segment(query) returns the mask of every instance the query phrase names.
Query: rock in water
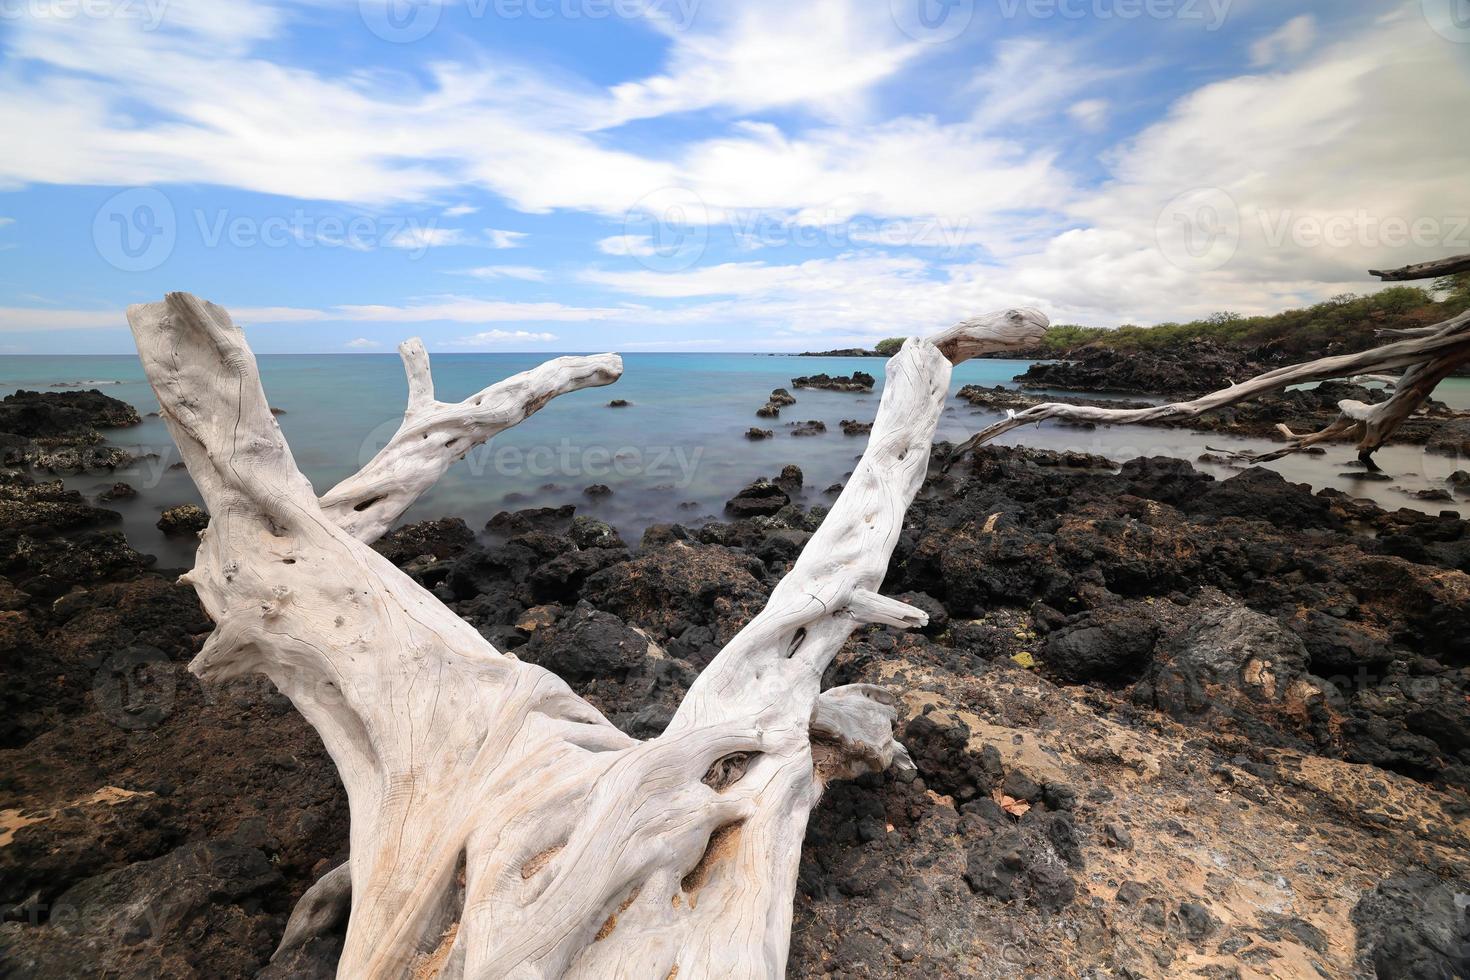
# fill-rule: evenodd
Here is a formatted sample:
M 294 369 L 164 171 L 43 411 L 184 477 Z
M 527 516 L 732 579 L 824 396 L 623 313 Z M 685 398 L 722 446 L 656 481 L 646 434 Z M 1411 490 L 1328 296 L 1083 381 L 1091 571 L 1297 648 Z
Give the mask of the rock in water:
M 801 468 L 793 464 L 784 466 L 779 476 L 773 482 L 788 494 L 794 494 L 801 490 L 804 482 L 804 476 Z
M 752 441 L 757 441 L 773 438 L 773 431 L 769 429 L 764 429 L 756 427 L 750 427 L 746 433 L 746 438 Z
M 772 481 L 764 479 L 751 484 L 727 501 L 725 507 L 726 512 L 738 519 L 759 516 L 772 516 L 790 503 L 790 497 L 782 488 Z
M 174 536 L 196 535 L 207 527 L 209 522 L 209 515 L 197 506 L 190 504 L 169 508 L 163 512 L 156 526 L 167 535 Z
M 614 528 L 605 522 L 584 516 L 577 516 L 572 521 L 569 534 L 574 544 L 580 549 L 597 548 L 625 548 L 624 543 Z
M 849 377 L 831 376 L 824 373 L 792 379 L 792 385 L 797 388 L 819 389 L 846 392 L 871 392 L 877 380 L 873 375 L 860 371 L 856 371 Z
M 35 440 L 74 440 L 97 441 L 95 429 L 137 425 L 141 420 L 136 410 L 127 403 L 103 394 L 99 391 L 39 392 L 20 390 L 0 400 L 0 431 Z

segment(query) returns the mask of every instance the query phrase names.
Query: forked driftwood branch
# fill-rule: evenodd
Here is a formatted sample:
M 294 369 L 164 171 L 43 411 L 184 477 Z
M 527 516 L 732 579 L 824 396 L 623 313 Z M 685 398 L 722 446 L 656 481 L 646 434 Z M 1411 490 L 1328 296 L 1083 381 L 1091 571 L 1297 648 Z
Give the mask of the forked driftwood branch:
M 129 308 L 128 318 L 164 416 L 213 517 L 188 576 L 217 628 L 190 668 L 205 680 L 263 671 L 320 733 L 341 775 L 351 807 L 350 861 L 310 891 L 290 923 L 287 946 L 317 930 L 350 895 L 351 911 L 338 973 L 341 978 L 778 977 L 785 969 L 800 848 L 808 815 L 826 780 L 907 760 L 892 736 L 893 701 L 866 685 L 820 691 L 821 675 L 852 631 L 862 623 L 920 626 L 923 612 L 877 593 L 907 510 L 923 480 L 954 364 L 981 353 L 1023 348 L 1040 340 L 1047 320 L 1031 310 L 1010 311 L 967 322 L 931 340 L 910 340 L 892 361 L 867 450 L 841 496 L 765 607 L 700 674 L 664 735 L 642 743 L 620 732 L 552 673 L 497 652 L 482 636 L 368 545 L 467 448 L 525 417 L 557 394 L 614 380 L 621 368 L 615 357 L 555 361 L 454 406 L 434 402 L 423 348 L 406 347 L 411 397 L 402 430 L 364 470 L 318 500 L 269 411 L 254 357 L 224 310 L 177 292 L 160 303 Z
M 1014 413 L 982 430 L 951 453 L 950 461 L 1014 428 L 1053 419 L 1106 424 L 1143 424 L 1189 418 L 1301 384 L 1353 376 L 1403 370 L 1402 376 L 1382 379 L 1392 382 L 1393 394 L 1386 401 L 1373 405 L 1349 399 L 1338 403 L 1339 417 L 1316 433 L 1296 433 L 1282 424 L 1276 427 L 1289 441 L 1285 447 L 1262 454 L 1237 454 L 1256 463 L 1283 457 L 1327 440 L 1355 438 L 1359 458 L 1371 466 L 1371 457 L 1414 412 L 1420 409 L 1443 379 L 1470 360 L 1470 311 L 1431 327 L 1397 332 L 1406 339 L 1355 354 L 1333 356 L 1277 369 L 1193 400 L 1132 409 L 1115 409 L 1048 402 Z

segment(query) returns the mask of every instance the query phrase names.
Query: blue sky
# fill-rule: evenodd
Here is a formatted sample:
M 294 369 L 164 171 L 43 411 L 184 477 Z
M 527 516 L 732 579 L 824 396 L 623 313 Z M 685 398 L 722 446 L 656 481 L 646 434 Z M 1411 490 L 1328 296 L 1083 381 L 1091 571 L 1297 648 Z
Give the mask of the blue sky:
M 637 0 L 0 0 L 0 304 L 0 353 L 129 352 L 123 308 L 181 288 L 230 307 L 260 351 L 378 351 L 418 334 L 435 350 L 804 350 L 937 330 L 962 317 L 1017 303 L 1044 309 L 1054 320 L 1106 326 L 1272 310 L 1373 287 L 1364 270 L 1470 251 L 1470 0 Z

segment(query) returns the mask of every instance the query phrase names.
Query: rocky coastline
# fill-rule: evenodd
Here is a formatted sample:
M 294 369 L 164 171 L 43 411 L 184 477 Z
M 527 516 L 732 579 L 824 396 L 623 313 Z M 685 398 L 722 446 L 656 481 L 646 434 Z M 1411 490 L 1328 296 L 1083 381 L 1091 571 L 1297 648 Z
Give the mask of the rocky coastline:
M 900 732 L 919 773 L 870 775 L 831 787 L 809 825 L 797 897 L 790 975 L 847 977 L 1180 976 L 1455 976 L 1470 935 L 1456 896 L 1470 891 L 1470 524 L 1453 512 L 1388 511 L 1334 490 L 1315 492 L 1257 468 L 1220 481 L 1177 459 L 1127 460 L 1003 447 L 981 448 L 945 471 L 943 444 L 901 538 L 884 591 L 930 612 L 924 631 L 863 627 L 831 667 L 830 684 L 880 683 L 900 698 Z M 185 668 L 212 628 L 191 589 L 128 545 L 106 505 L 87 501 L 33 466 L 0 478 L 0 636 L 6 696 L 0 739 L 0 972 L 12 977 L 333 977 L 340 935 L 322 938 L 270 964 L 294 900 L 347 854 L 346 799 L 315 733 L 263 677 L 204 690 Z M 570 505 L 503 512 L 481 530 L 450 518 L 398 528 L 376 546 L 500 647 L 559 674 L 633 736 L 657 735 L 697 673 L 760 606 L 824 516 L 831 493 L 809 486 L 794 463 L 733 493 L 721 520 L 652 526 L 636 543 Z M 62 435 L 35 424 L 12 441 L 61 438 L 96 447 L 116 408 L 89 398 Z M 1340 390 L 1286 394 L 1304 419 L 1329 410 Z M 1028 393 L 961 391 L 978 407 L 1015 408 Z M 1238 433 L 1281 420 L 1280 406 L 1229 422 Z M 202 514 L 175 514 L 180 533 L 193 533 Z

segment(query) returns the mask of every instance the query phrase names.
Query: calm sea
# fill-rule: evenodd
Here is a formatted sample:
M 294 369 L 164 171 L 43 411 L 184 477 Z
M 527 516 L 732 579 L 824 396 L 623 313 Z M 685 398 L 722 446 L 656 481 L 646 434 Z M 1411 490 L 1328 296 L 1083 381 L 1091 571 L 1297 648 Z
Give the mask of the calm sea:
M 692 522 L 721 512 L 724 501 L 747 482 L 794 462 L 806 473 L 806 503 L 823 501 L 822 489 L 844 480 L 864 448 L 865 438 L 842 435 L 841 419 L 872 420 L 879 396 L 791 389 L 798 400 L 776 420 L 758 420 L 754 413 L 774 387 L 790 387 L 793 376 L 866 370 L 882 380 L 883 360 L 710 353 L 625 354 L 625 374 L 617 384 L 560 397 L 519 427 L 509 430 L 459 463 L 404 519 L 419 520 L 457 514 L 478 529 L 499 510 L 568 503 L 614 524 L 633 542 L 651 522 Z M 299 464 L 321 491 L 365 464 L 392 434 L 400 421 L 406 387 L 397 355 L 296 355 L 259 358 L 266 390 Z M 134 501 L 109 505 L 124 512 L 125 529 L 133 546 L 158 555 L 165 568 L 192 564 L 190 543 L 166 540 L 153 526 L 162 508 L 199 499 L 160 420 L 148 417 L 140 427 L 110 432 L 108 441 L 149 457 L 131 472 L 68 478 L 67 485 L 90 496 L 122 479 L 144 492 Z M 1347 447 L 1331 447 L 1326 457 L 1294 457 L 1271 464 L 1291 480 L 1352 490 L 1390 508 L 1414 506 L 1434 512 L 1450 505 L 1419 503 L 1397 489 L 1437 486 L 1464 462 L 1406 447 L 1391 447 L 1378 457 L 1394 482 L 1366 484 L 1343 479 L 1342 468 L 1353 456 Z M 0 359 L 0 396 L 16 390 L 94 387 L 135 405 L 145 415 L 158 409 L 136 357 L 124 356 L 8 356 Z M 1050 425 L 1011 432 L 1003 442 L 1098 453 L 1119 461 L 1142 455 L 1170 455 L 1193 460 L 1207 448 L 1261 448 L 1265 443 L 1136 426 L 1085 430 Z M 545 354 L 438 354 L 432 358 L 438 398 L 456 401 L 547 358 Z M 977 359 L 957 368 L 953 384 L 1011 385 L 1028 361 Z M 995 418 L 954 399 L 942 419 L 939 438 L 961 440 Z M 1470 379 L 1450 379 L 1438 395 L 1458 407 L 1470 409 Z M 810 419 L 826 422 L 827 434 L 808 438 L 791 437 L 785 423 Z M 776 431 L 776 438 L 752 443 L 743 434 L 753 424 Z M 581 491 L 600 482 L 614 493 L 594 501 Z M 609 408 L 612 398 L 628 399 L 630 408 Z

